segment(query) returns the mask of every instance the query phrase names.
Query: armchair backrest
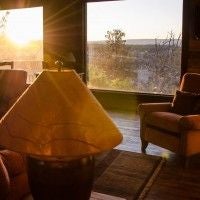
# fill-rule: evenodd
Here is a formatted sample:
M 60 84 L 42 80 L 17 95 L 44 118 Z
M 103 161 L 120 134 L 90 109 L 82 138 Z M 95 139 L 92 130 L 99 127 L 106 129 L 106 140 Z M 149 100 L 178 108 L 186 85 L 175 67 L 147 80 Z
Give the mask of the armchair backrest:
M 19 95 L 25 89 L 26 85 L 27 76 L 27 72 L 23 70 L 0 70 L 0 97 L 4 99 L 11 98 L 13 98 Z
M 185 91 L 195 93 L 200 93 L 200 74 L 196 73 L 185 73 L 181 81 L 180 89 L 181 91 Z
M 26 82 L 27 78 L 27 72 L 23 70 L 17 70 L 9 69 L 7 70 L 0 70 L 0 118 L 5 114 L 12 105 L 22 93 L 23 93 L 27 86 Z

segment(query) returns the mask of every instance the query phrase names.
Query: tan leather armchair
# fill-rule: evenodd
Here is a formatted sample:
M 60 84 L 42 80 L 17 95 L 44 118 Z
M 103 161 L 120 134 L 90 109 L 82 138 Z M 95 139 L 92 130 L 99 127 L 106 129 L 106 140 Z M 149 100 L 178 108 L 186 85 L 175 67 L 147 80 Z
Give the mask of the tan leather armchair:
M 187 157 L 195 154 L 200 153 L 200 114 L 197 113 L 193 114 L 183 114 L 172 112 L 173 105 L 170 101 L 165 103 L 144 103 L 139 105 L 138 107 L 140 118 L 141 127 L 140 128 L 140 135 L 142 144 L 141 149 L 144 153 L 149 142 L 151 143 Z M 197 95 L 197 99 L 199 102 L 200 86 L 200 74 L 192 73 L 186 73 L 183 77 L 179 90 L 187 93 L 191 93 Z M 183 110 L 188 108 L 189 105 L 185 104 Z

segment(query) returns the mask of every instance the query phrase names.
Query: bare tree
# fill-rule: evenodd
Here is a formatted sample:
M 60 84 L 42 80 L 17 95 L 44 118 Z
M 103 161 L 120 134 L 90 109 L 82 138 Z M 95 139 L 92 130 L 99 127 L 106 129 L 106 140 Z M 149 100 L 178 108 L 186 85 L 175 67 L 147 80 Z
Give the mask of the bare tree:
M 6 28 L 7 22 L 7 18 L 10 13 L 9 11 L 6 11 L 5 15 L 1 18 L 0 23 L 0 29 L 2 29 L 3 34 Z
M 143 59 L 142 64 L 140 62 L 140 68 L 144 68 L 148 69 L 150 76 L 150 83 L 148 82 L 149 85 L 145 85 L 142 87 L 146 88 L 151 86 L 156 93 L 173 93 L 172 88 L 179 83 L 180 72 L 181 58 L 181 34 L 176 38 L 172 30 L 168 35 L 165 40 L 161 41 L 157 39 L 155 39 L 155 44 L 153 48 L 149 51 L 146 52 Z

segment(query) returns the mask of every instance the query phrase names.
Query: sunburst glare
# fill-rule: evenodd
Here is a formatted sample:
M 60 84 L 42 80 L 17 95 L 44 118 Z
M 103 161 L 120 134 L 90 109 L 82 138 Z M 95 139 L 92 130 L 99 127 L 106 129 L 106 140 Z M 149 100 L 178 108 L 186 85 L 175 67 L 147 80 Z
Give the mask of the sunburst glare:
M 43 36 L 43 9 L 40 7 L 36 8 L 29 8 L 21 10 L 17 9 L 9 11 L 7 12 L 9 13 L 6 22 L 6 27 L 5 32 L 7 37 L 13 42 L 19 45 L 23 45 L 27 44 L 32 41 L 41 40 L 42 40 Z

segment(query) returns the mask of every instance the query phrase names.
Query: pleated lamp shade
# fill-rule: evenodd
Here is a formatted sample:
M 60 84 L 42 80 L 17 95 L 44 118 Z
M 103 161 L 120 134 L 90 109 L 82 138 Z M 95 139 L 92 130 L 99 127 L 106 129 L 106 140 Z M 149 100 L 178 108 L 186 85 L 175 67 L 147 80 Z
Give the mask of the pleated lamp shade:
M 81 80 L 74 70 L 71 70 L 63 72 L 44 71 L 40 74 L 34 83 L 27 88 L 27 89 L 14 105 L 0 121 L 0 144 L 6 148 L 18 152 L 25 153 L 31 155 L 48 157 L 67 157 L 72 158 L 83 157 L 99 153 L 111 149 L 120 143 L 122 139 L 122 136 L 118 129 L 90 91 Z

